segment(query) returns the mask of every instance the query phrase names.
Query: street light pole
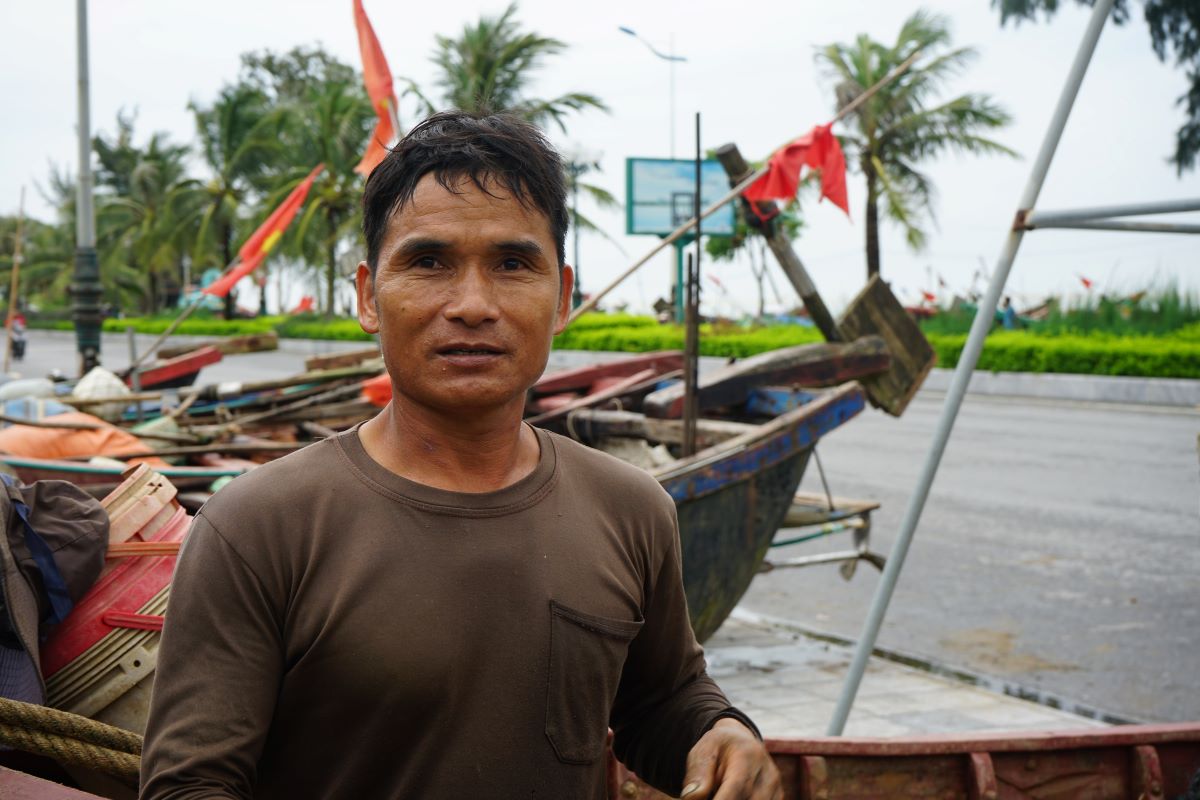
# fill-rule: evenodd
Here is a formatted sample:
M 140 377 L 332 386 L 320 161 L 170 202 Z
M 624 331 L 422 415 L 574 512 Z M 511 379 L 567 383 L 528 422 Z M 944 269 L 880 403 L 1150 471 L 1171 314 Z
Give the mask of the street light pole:
M 77 121 L 79 168 L 77 185 L 76 224 L 76 246 L 73 282 L 71 288 L 73 303 L 73 318 L 80 361 L 80 376 L 99 364 L 101 311 L 99 304 L 101 293 L 96 245 L 95 217 L 93 203 L 91 160 L 87 9 L 87 0 L 77 0 Z
M 675 156 L 675 63 L 688 61 L 686 57 L 675 54 L 674 49 L 674 38 L 673 33 L 669 40 L 669 53 L 663 53 L 629 27 L 619 26 L 619 30 L 643 43 L 655 56 L 669 63 L 669 130 L 670 142 L 669 153 L 673 160 Z

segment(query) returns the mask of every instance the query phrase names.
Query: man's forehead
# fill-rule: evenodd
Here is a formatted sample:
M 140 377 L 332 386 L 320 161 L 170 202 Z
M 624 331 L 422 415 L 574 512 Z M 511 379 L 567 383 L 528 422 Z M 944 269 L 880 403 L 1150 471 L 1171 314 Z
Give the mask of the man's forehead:
M 386 235 L 390 239 L 406 236 L 425 222 L 440 224 L 459 215 L 474 222 L 489 218 L 495 222 L 528 226 L 536 233 L 551 236 L 550 219 L 524 196 L 517 196 L 500 182 L 489 176 L 480 176 L 478 182 L 469 175 L 454 175 L 440 176 L 431 172 L 422 176 L 409 199 L 396 205 L 389 216 Z

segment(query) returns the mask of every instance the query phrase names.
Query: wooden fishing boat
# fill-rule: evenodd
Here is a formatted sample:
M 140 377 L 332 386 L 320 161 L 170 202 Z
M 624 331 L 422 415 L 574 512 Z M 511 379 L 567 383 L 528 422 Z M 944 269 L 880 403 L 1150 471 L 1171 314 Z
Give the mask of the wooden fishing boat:
M 128 465 L 109 463 L 96 464 L 65 460 L 30 458 L 0 453 L 0 462 L 13 469 L 23 482 L 31 483 L 37 480 L 50 479 L 69 481 L 81 486 L 95 494 L 97 490 L 110 490 L 118 485 L 124 472 L 128 469 Z M 178 488 L 193 488 L 207 486 L 219 478 L 236 476 L 246 471 L 247 465 L 240 464 L 228 467 L 170 466 L 156 470 Z
M 160 359 L 150 365 L 139 370 L 138 375 L 138 384 L 141 389 L 154 389 L 177 388 L 192 385 L 202 368 L 221 361 L 223 356 L 221 349 L 211 345 L 195 349 L 168 359 Z M 123 378 L 132 387 L 132 376 L 128 375 Z
M 860 738 L 767 739 L 766 745 L 780 771 L 787 800 L 1065 800 L 1195 800 L 1200 794 L 1200 722 L 1126 726 L 1103 729 L 870 739 Z M 0 766 L 0 796 L 52 800 L 98 800 L 102 797 Z M 605 796 L 611 800 L 667 800 L 667 796 L 643 783 L 608 752 Z
M 656 419 L 630 411 L 581 410 L 571 415 L 569 428 L 575 438 L 649 469 L 675 501 L 679 519 L 685 589 L 696 636 L 703 642 L 722 625 L 756 575 L 774 536 L 789 511 L 813 447 L 822 436 L 840 426 L 863 409 L 866 397 L 859 383 L 849 383 L 834 389 L 810 395 L 811 399 L 762 425 L 723 420 L 703 420 L 698 426 L 698 441 L 708 446 L 688 458 L 670 459 L 669 448 L 682 441 L 682 421 Z M 645 455 L 657 454 L 662 463 L 656 464 Z M 643 446 L 627 447 L 631 440 Z
M 925 736 L 890 739 L 843 738 L 767 739 L 767 745 L 783 778 L 785 796 L 791 800 L 881 800 L 893 798 L 921 798 L 950 800 L 1194 800 L 1200 796 L 1200 722 L 1064 731 Z M 665 800 L 666 796 L 645 785 L 609 755 L 608 796 L 611 800 Z

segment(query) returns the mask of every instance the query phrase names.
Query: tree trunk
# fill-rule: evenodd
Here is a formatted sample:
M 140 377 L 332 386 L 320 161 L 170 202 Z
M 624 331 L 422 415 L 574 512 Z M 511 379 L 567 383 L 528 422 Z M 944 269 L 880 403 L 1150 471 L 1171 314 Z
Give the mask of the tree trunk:
M 266 266 L 262 266 L 263 274 L 261 278 L 262 281 L 260 289 L 259 306 L 259 316 L 267 316 L 267 295 L 269 280 L 269 274 L 266 270 Z
M 223 225 L 222 238 L 222 248 L 223 262 L 222 269 L 227 268 L 233 260 L 233 229 L 232 224 L 227 222 Z M 236 292 L 231 288 L 224 298 L 224 316 L 227 321 L 234 318 L 236 307 Z
M 871 163 L 864 157 L 863 170 L 867 180 L 867 194 L 865 214 L 865 224 L 867 276 L 868 281 L 880 272 L 880 251 L 879 242 L 877 197 L 878 185 L 878 178 Z
M 147 311 L 150 316 L 154 316 L 159 309 L 159 284 L 158 275 L 156 270 L 150 269 L 148 273 L 147 287 L 148 291 L 148 306 Z
M 339 223 L 338 215 L 331 210 L 327 215 L 327 221 L 330 237 L 327 246 L 326 291 L 325 316 L 328 320 L 336 314 L 335 300 L 337 275 L 337 267 L 336 248 L 337 242 L 334 232 L 338 231 Z
M 325 303 L 324 316 L 328 319 L 333 317 L 335 313 L 335 292 L 337 263 L 336 262 L 336 242 L 330 241 L 327 246 L 326 289 L 326 299 Z

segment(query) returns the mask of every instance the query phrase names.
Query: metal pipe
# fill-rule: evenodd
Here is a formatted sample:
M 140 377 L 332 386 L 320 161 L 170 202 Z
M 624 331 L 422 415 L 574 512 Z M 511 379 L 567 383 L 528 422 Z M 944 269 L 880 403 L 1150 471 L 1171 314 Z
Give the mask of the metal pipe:
M 926 500 L 987 333 L 991 326 L 999 300 L 1024 234 L 1024 229 L 1015 226 L 1008 235 L 984 298 L 980 303 L 954 375 L 924 464 L 902 520 L 900 532 L 881 576 L 832 719 L 826 732 L 831 736 L 841 736 L 871 654 Z M 1023 211 L 1034 207 L 1081 84 L 1108 16 L 1116 0 L 1098 0 L 1068 74 L 1018 207 Z
M 77 183 L 76 224 L 76 244 L 73 282 L 71 286 L 72 310 L 81 376 L 99 363 L 101 314 L 100 304 L 101 290 L 98 262 L 96 251 L 95 216 L 93 202 L 93 181 L 91 165 L 90 107 L 87 0 L 77 0 L 77 127 L 79 170 Z
M 76 228 L 77 232 L 76 248 L 94 247 L 96 243 L 95 220 L 93 201 L 93 179 L 91 163 L 89 61 L 87 7 L 87 0 L 77 0 L 77 141 L 79 168 L 77 188 Z
M 1200 198 L 1189 199 L 1066 210 L 1048 211 L 1030 210 L 1021 218 L 1026 228 L 1045 227 L 1055 223 L 1088 221 L 1112 217 L 1137 216 L 1156 214 L 1181 213 L 1200 210 Z
M 1062 229 L 1075 229 L 1188 234 L 1195 234 L 1200 233 L 1200 224 L 1191 224 L 1144 221 L 1130 221 L 1115 219 L 1098 219 L 1083 221 L 1042 223 L 1026 223 L 1025 230 Z

